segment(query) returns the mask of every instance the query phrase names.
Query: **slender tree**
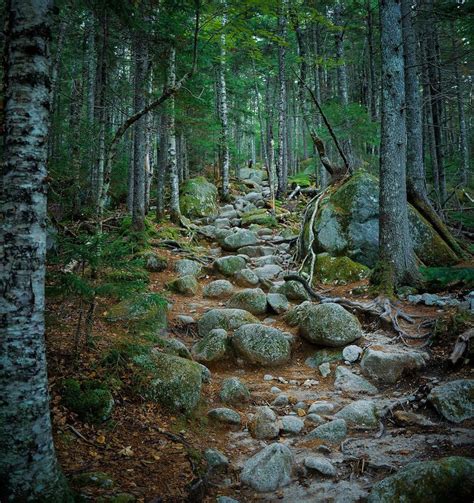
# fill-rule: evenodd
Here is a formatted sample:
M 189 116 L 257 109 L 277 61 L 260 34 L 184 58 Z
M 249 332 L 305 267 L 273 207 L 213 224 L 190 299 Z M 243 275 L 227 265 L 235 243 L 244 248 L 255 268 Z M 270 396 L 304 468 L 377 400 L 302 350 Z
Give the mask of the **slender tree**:
M 379 282 L 384 289 L 390 290 L 404 284 L 412 284 L 419 281 L 417 267 L 408 225 L 408 210 L 406 190 L 406 123 L 402 26 L 401 6 L 399 0 L 380 0 L 381 53 L 382 93 L 382 121 L 380 167 L 380 213 L 379 262 L 374 275 L 374 281 Z
M 44 335 L 44 292 L 46 236 L 46 178 L 47 138 L 50 108 L 50 55 L 49 51 L 52 4 L 51 0 L 12 0 L 7 2 L 5 64 L 5 107 L 4 160 L 2 176 L 0 241 L 3 245 L 0 260 L 0 451 L 0 500 L 5 501 L 69 501 L 68 492 L 57 463 L 53 442 L 50 416 Z

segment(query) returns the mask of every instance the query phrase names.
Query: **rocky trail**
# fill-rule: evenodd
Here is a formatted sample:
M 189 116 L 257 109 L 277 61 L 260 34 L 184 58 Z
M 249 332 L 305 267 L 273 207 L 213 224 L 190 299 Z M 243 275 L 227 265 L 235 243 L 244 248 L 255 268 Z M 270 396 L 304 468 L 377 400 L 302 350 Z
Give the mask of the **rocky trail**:
M 161 343 L 152 345 L 152 356 L 134 356 L 129 365 L 134 375 L 152 368 L 152 378 L 142 389 L 141 396 L 164 405 L 175 413 L 170 419 L 171 427 L 181 414 L 207 417 L 202 426 L 191 433 L 182 428 L 179 439 L 201 452 L 203 469 L 195 471 L 194 485 L 187 486 L 188 496 L 166 497 L 152 501 L 215 501 L 222 503 L 261 501 L 310 502 L 447 501 L 448 495 L 460 495 L 452 501 L 468 501 L 474 486 L 473 438 L 474 382 L 470 366 L 449 367 L 446 360 L 451 347 L 402 342 L 395 333 L 371 319 L 360 319 L 337 303 L 314 303 L 301 283 L 282 279 L 297 270 L 293 245 L 295 236 L 267 211 L 268 182 L 248 179 L 231 202 L 219 207 L 216 214 L 185 221 L 188 231 L 199 237 L 201 247 L 193 254 L 173 240 L 157 240 L 153 245 L 167 248 L 168 267 L 164 270 L 153 252 L 148 257 L 147 269 L 152 270 L 151 290 L 161 291 L 165 282 L 169 290 L 167 311 L 157 317 L 166 321 L 158 327 Z M 436 303 L 430 296 L 431 306 L 404 302 L 402 308 L 410 314 L 436 319 L 451 303 Z M 362 281 L 343 286 L 324 285 L 324 291 L 365 301 L 371 299 Z M 124 320 L 122 303 L 106 312 L 109 323 Z
M 450 456 L 468 456 L 473 454 L 474 434 L 472 428 L 474 383 L 465 369 L 445 376 L 438 365 L 432 364 L 432 352 L 395 341 L 394 333 L 362 326 L 355 316 L 336 304 L 313 304 L 302 285 L 281 279 L 295 268 L 288 240 L 271 229 L 257 224 L 242 228 L 245 213 L 264 207 L 269 194 L 268 183 L 254 183 L 247 193 L 237 196 L 233 202 L 220 207 L 217 216 L 195 220 L 191 227 L 209 239 L 209 255 L 215 259 L 206 266 L 194 260 L 180 259 L 174 263 L 175 277 L 170 287 L 187 301 L 177 300 L 170 315 L 175 331 L 190 350 L 193 359 L 207 366 L 213 372 L 210 382 L 203 387 L 212 432 L 205 457 L 210 467 L 209 476 L 220 503 L 236 501 L 362 501 L 395 501 L 395 494 L 421 495 L 419 501 L 440 501 L 469 472 L 472 481 L 473 462 L 454 457 L 444 461 L 431 461 Z M 448 471 L 453 475 L 444 488 L 438 476 Z M 430 462 L 409 466 L 406 471 L 399 470 L 412 462 Z M 268 216 L 263 211 L 261 217 L 264 223 Z

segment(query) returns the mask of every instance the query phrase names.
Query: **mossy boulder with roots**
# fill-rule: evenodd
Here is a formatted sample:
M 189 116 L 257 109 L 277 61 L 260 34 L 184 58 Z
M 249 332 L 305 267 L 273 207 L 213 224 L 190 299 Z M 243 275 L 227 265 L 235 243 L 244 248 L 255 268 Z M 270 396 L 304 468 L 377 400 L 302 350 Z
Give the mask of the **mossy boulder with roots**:
M 180 187 L 180 206 L 182 214 L 189 218 L 199 218 L 209 216 L 217 213 L 217 205 L 218 191 L 215 185 L 207 181 L 205 177 L 200 176 L 186 180 Z
M 378 258 L 379 228 L 379 179 L 361 169 L 340 186 L 330 191 L 319 201 L 315 201 L 308 208 L 300 238 L 300 260 L 306 256 L 311 245 L 316 254 L 325 252 L 334 257 L 347 256 L 352 260 L 371 268 L 375 266 Z M 434 266 L 455 264 L 458 257 L 425 218 L 413 207 L 409 204 L 409 225 L 415 252 L 425 265 Z M 312 243 L 310 237 L 310 226 L 311 220 L 314 239 Z M 316 203 L 318 205 L 316 214 L 312 220 Z

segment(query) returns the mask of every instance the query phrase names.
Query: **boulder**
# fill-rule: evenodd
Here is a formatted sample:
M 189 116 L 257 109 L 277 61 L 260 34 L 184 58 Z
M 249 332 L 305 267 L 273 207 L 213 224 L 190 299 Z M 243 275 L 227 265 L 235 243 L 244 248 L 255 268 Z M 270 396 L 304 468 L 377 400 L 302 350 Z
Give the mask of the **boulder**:
M 339 365 L 336 369 L 336 379 L 334 384 L 336 389 L 348 392 L 361 393 L 374 394 L 378 392 L 377 388 L 368 381 L 362 377 L 355 374 L 345 367 Z
M 279 434 L 280 427 L 277 421 L 277 417 L 274 411 L 269 406 L 261 406 L 256 408 L 256 412 L 249 426 L 253 436 L 258 439 L 271 439 L 276 438 Z
M 240 356 L 250 363 L 268 366 L 275 366 L 280 365 L 289 361 L 291 354 L 291 335 L 280 331 L 281 330 L 256 323 L 251 324 L 245 324 L 236 330 L 232 339 L 233 346 Z
M 273 255 L 274 251 L 274 247 L 261 245 L 259 246 L 245 246 L 237 250 L 239 254 L 243 254 L 253 258 L 265 256 Z
M 379 190 L 378 179 L 363 170 L 359 170 L 335 191 L 319 201 L 319 207 L 313 223 L 313 229 L 315 237 L 313 248 L 316 254 L 326 252 L 333 256 L 346 256 L 355 261 L 373 268 L 378 258 L 379 210 Z M 409 221 L 410 231 L 416 253 L 426 265 L 433 266 L 440 265 L 445 266 L 456 262 L 456 257 L 447 245 L 428 223 L 414 208 L 409 206 Z M 310 219 L 313 213 L 310 208 L 301 234 L 303 251 L 309 248 L 309 231 Z
M 374 484 L 367 503 L 379 503 L 406 502 L 428 503 L 463 502 L 471 501 L 474 493 L 474 460 L 468 458 L 453 456 L 437 460 L 412 463 L 402 468 L 396 473 Z
M 258 277 L 260 281 L 269 281 L 274 279 L 278 277 L 283 271 L 280 265 L 268 264 L 254 269 L 254 272 Z
M 354 345 L 350 345 L 343 348 L 342 355 L 344 360 L 349 362 L 352 363 L 356 362 L 359 358 L 363 351 L 359 346 Z
M 197 292 L 199 288 L 199 283 L 194 275 L 185 275 L 178 278 L 168 283 L 167 284 L 168 288 L 173 291 L 187 296 L 194 296 Z
M 205 177 L 200 176 L 186 180 L 180 187 L 180 208 L 183 215 L 190 219 L 209 216 L 217 213 L 217 202 L 218 192 L 216 186 L 207 181 Z
M 237 285 L 244 287 L 253 287 L 258 285 L 260 281 L 257 275 L 250 269 L 245 268 L 236 272 L 234 276 L 234 280 Z
M 154 346 L 158 348 L 164 353 L 184 358 L 191 359 L 191 355 L 190 352 L 184 343 L 179 340 L 175 338 L 157 337 L 153 338 Z
M 247 262 L 243 257 L 235 255 L 220 257 L 214 261 L 214 268 L 224 276 L 232 276 L 238 271 L 247 268 Z
M 269 293 L 267 296 L 267 301 L 269 306 L 271 310 L 278 314 L 281 314 L 285 312 L 289 309 L 289 303 L 287 298 L 283 294 L 277 293 Z
M 280 418 L 281 425 L 280 426 L 280 432 L 295 435 L 299 434 L 303 430 L 304 426 L 304 421 L 297 416 L 287 415 L 289 416 L 284 416 Z
M 290 449 L 284 444 L 274 443 L 267 446 L 245 462 L 241 475 L 241 482 L 246 485 L 259 492 L 265 492 L 274 491 L 290 483 L 294 464 L 294 456 Z
M 403 375 L 423 368 L 426 364 L 429 358 L 427 353 L 400 346 L 374 346 L 366 349 L 364 353 L 360 364 L 364 374 L 383 383 L 392 384 L 396 383 Z
M 337 303 L 312 304 L 311 302 L 303 311 L 299 321 L 300 334 L 310 342 L 321 345 L 334 347 L 338 347 L 346 345 L 356 340 L 362 336 L 361 326 L 357 318 Z
M 230 347 L 229 340 L 226 330 L 220 329 L 214 329 L 209 331 L 204 337 L 193 346 L 192 353 L 193 358 L 199 362 L 209 364 L 221 360 L 226 357 Z
M 258 244 L 259 240 L 258 236 L 253 232 L 249 230 L 239 229 L 239 230 L 228 235 L 224 238 L 219 241 L 219 242 L 223 249 L 230 251 L 235 251 L 240 248 L 246 246 L 254 245 Z
M 341 257 L 334 257 L 325 252 L 317 255 L 314 272 L 313 280 L 313 284 L 325 284 L 329 283 L 342 284 L 346 284 L 359 281 L 368 277 L 370 270 L 367 266 L 356 262 L 345 256 Z
M 312 440 L 317 439 L 333 443 L 338 443 L 342 441 L 346 437 L 347 433 L 347 427 L 346 423 L 344 419 L 337 419 L 318 426 L 306 435 L 305 440 Z
M 333 477 L 337 474 L 336 470 L 333 464 L 328 460 L 322 457 L 313 456 L 309 456 L 304 459 L 304 466 L 310 470 L 314 470 L 326 476 Z
M 235 425 L 239 425 L 241 421 L 240 415 L 235 411 L 231 409 L 222 407 L 220 408 L 216 408 L 208 411 L 208 415 L 210 419 L 223 423 L 228 424 Z
M 187 414 L 191 413 L 197 405 L 201 396 L 202 378 L 202 371 L 200 365 L 187 359 L 155 351 L 148 353 L 143 353 L 132 357 L 133 373 L 133 379 L 138 392 L 146 399 L 157 402 L 175 411 L 181 411 Z
M 379 425 L 379 421 L 377 408 L 373 401 L 365 400 L 359 400 L 350 403 L 337 412 L 334 417 L 344 419 L 349 426 L 364 428 L 377 428 Z
M 286 281 L 283 285 L 278 288 L 276 293 L 284 294 L 290 301 L 301 302 L 310 300 L 310 296 L 301 283 L 296 281 Z
M 233 292 L 234 288 L 232 284 L 227 280 L 216 280 L 209 283 L 203 288 L 203 296 L 209 298 L 224 298 L 230 296 Z
M 229 466 L 229 459 L 223 453 L 216 449 L 209 448 L 204 451 L 204 458 L 207 463 L 208 468 L 213 472 L 224 470 Z
M 446 419 L 455 423 L 459 423 L 463 421 L 474 417 L 474 380 L 462 379 L 444 383 L 433 388 L 427 399 L 432 403 L 438 412 Z
M 239 171 L 239 178 L 242 180 L 250 180 L 255 182 L 259 184 L 266 179 L 267 179 L 268 176 L 266 172 L 262 170 L 250 168 L 241 168 Z
M 305 364 L 312 368 L 319 368 L 320 364 L 342 361 L 343 357 L 341 349 L 322 349 L 316 351 L 313 355 L 309 357 L 305 360 Z
M 254 289 L 248 289 L 235 293 L 229 300 L 226 305 L 226 307 L 231 308 L 243 309 L 253 314 L 264 314 L 267 309 L 267 295 L 259 288 Z
M 333 403 L 325 401 L 317 401 L 319 402 L 315 402 L 309 407 L 308 412 L 308 414 L 314 413 L 320 415 L 320 414 L 324 415 L 328 415 L 333 413 L 335 408 L 335 406 Z
M 223 402 L 231 404 L 238 404 L 248 402 L 250 398 L 250 393 L 246 385 L 241 382 L 237 377 L 231 377 L 233 378 L 228 378 L 223 381 L 221 386 L 220 397 Z
M 202 271 L 202 266 L 199 262 L 188 259 L 181 259 L 176 262 L 174 267 L 176 272 L 180 277 L 190 275 L 195 276 L 199 276 Z
M 198 322 L 198 333 L 202 338 L 212 330 L 218 328 L 226 330 L 234 330 L 245 324 L 254 323 L 258 323 L 258 319 L 248 312 L 240 309 L 219 309 L 215 308 L 205 313 Z
M 145 269 L 150 272 L 161 272 L 165 270 L 168 266 L 168 262 L 166 258 L 162 257 L 157 254 L 153 252 L 148 252 L 142 255 L 145 262 Z

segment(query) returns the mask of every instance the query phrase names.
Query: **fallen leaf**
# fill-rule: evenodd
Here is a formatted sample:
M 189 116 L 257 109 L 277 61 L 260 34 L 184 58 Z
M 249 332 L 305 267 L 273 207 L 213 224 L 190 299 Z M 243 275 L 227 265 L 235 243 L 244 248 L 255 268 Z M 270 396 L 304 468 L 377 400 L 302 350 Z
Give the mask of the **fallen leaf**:
M 105 444 L 106 440 L 106 439 L 104 435 L 100 435 L 96 438 L 96 442 L 99 444 Z
M 127 457 L 131 457 L 135 454 L 134 453 L 132 449 L 131 446 L 127 446 L 119 451 L 118 454 Z

